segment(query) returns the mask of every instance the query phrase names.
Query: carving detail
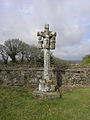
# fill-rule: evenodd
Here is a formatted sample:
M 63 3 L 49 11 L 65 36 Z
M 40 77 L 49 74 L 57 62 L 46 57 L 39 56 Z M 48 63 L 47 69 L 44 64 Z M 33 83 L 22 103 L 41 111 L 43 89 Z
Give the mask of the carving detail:
M 46 24 L 44 28 L 44 32 L 40 31 L 42 32 L 37 32 L 38 40 L 39 48 L 42 49 L 55 49 L 55 44 L 56 32 L 50 31 L 49 30 L 49 24 Z
M 50 49 L 55 49 L 55 36 L 53 36 L 50 40 Z

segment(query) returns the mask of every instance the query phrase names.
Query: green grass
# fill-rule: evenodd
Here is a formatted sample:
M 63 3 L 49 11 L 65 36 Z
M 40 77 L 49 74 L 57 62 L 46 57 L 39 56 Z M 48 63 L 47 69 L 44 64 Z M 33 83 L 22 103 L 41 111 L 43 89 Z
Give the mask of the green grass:
M 33 99 L 31 94 L 32 92 L 33 91 L 29 88 L 8 88 L 0 87 L 0 120 L 90 120 L 90 88 L 76 88 L 71 91 L 67 91 L 69 92 L 61 99 L 56 99 L 50 100 L 52 99 L 44 100 L 37 100 Z

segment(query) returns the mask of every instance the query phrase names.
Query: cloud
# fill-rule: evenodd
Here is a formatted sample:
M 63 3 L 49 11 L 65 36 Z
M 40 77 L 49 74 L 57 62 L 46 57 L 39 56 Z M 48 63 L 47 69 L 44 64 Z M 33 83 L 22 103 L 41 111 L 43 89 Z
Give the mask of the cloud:
M 63 26 L 63 29 L 59 31 L 62 31 L 60 32 L 59 32 L 58 39 L 60 39 L 57 44 L 58 44 L 58 48 L 59 46 L 68 45 L 79 44 L 82 39 L 83 41 L 83 39 L 85 35 L 85 31 L 83 27 L 79 25 L 73 25 L 69 26 Z
M 59 56 L 61 56 L 62 59 L 73 60 L 82 60 L 83 56 L 88 55 L 86 54 L 90 54 L 90 39 L 88 39 L 86 43 L 86 41 L 84 41 L 80 44 L 76 44 L 71 46 L 69 45 L 70 46 L 65 45 L 64 47 L 60 47 L 58 52 L 58 48 L 55 49 L 57 50 L 53 53 L 58 57 Z
M 90 1 L 88 0 L 42 0 L 32 0 L 1 0 L 0 11 L 0 42 L 3 43 L 4 43 L 4 41 L 10 38 L 19 38 L 28 43 L 37 45 L 37 38 L 36 33 L 39 31 L 43 30 L 44 24 L 49 23 L 50 25 L 50 30 L 55 31 L 57 32 L 57 36 L 56 49 L 54 53 L 55 56 L 67 59 L 81 59 L 83 55 L 89 53 L 89 46 L 87 45 L 89 37 L 89 31 L 88 34 L 88 39 L 84 36 L 86 36 L 87 29 L 89 25 L 90 26 Z M 85 47 L 85 51 L 82 52 L 82 51 Z M 77 54 L 77 48 L 79 52 Z M 59 50 L 60 52 L 60 53 L 58 52 Z

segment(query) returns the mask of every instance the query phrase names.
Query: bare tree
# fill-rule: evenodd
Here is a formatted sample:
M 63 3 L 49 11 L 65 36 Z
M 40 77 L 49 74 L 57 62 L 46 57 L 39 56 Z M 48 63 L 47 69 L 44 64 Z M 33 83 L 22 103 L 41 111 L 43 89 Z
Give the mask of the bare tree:
M 40 59 L 41 55 L 41 50 L 37 48 L 37 47 L 33 45 L 31 46 L 29 45 L 27 50 L 26 53 L 26 58 L 28 62 L 32 64 L 37 65 L 37 61 Z
M 26 59 L 26 55 L 29 50 L 29 48 L 30 46 L 24 42 L 23 41 L 20 47 L 20 54 L 19 54 L 21 57 L 21 61 L 23 64 L 25 57 Z
M 8 60 L 8 56 L 6 52 L 6 47 L 0 44 L 0 53 L 2 57 L 4 63 L 7 64 Z
M 34 55 L 35 55 L 34 52 L 34 46 L 31 46 L 29 45 L 26 51 L 26 55 L 25 56 L 27 60 L 27 61 L 31 63 L 32 60 Z
M 16 56 L 20 51 L 22 43 L 23 42 L 18 39 L 10 39 L 6 41 L 5 40 L 5 44 L 4 42 L 6 48 L 6 52 L 8 55 L 9 57 L 10 55 L 10 59 L 11 58 L 13 63 L 17 62 L 16 61 Z

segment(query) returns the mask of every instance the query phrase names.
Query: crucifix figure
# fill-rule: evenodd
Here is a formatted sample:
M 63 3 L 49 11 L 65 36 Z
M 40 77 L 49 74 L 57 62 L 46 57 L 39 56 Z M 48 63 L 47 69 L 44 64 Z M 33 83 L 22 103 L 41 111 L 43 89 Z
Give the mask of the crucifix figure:
M 48 92 L 56 90 L 55 89 L 55 85 L 54 87 L 53 82 L 50 76 L 51 76 L 50 71 L 50 49 L 55 49 L 55 44 L 56 32 L 49 31 L 49 24 L 45 24 L 44 31 L 45 32 L 40 31 L 42 32 L 37 32 L 38 40 L 39 48 L 44 50 L 44 78 L 40 80 L 39 81 L 39 91 L 43 91 Z

